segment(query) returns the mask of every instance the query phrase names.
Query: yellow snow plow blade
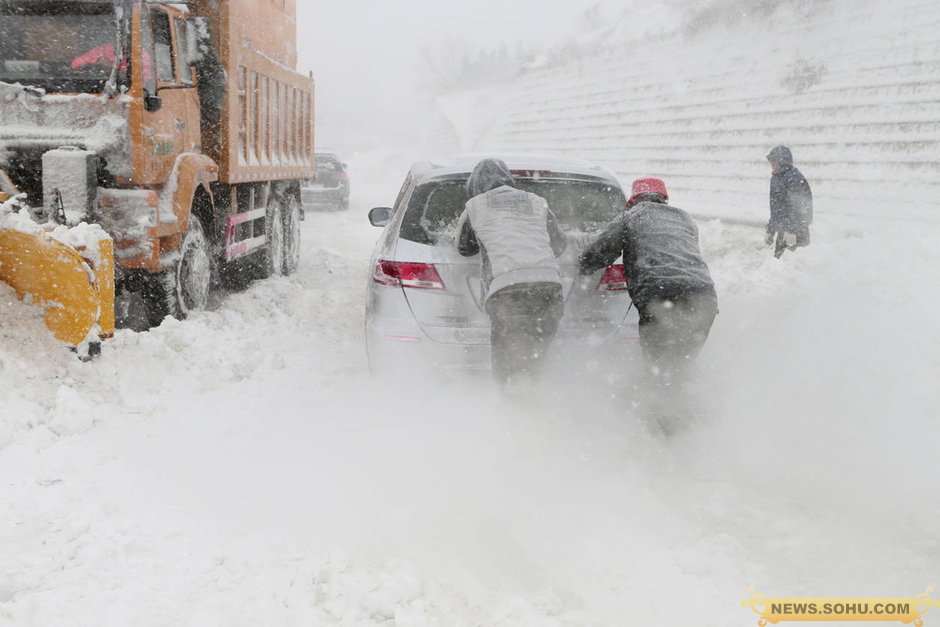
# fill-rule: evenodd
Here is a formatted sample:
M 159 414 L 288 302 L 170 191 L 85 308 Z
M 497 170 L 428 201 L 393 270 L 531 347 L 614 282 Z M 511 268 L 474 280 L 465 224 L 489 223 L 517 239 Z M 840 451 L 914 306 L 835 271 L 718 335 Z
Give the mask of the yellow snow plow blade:
M 74 347 L 114 335 L 114 276 L 113 241 L 105 236 L 96 242 L 97 250 L 85 250 L 84 245 L 76 249 L 54 239 L 45 232 L 30 233 L 0 228 L 0 279 L 11 285 L 21 299 L 29 300 L 43 309 L 46 324 L 56 338 Z

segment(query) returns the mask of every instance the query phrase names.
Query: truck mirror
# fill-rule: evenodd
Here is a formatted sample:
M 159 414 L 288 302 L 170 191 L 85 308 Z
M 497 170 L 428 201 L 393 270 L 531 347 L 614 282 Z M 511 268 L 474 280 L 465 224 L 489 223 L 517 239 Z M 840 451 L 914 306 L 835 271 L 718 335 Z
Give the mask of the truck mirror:
M 144 95 L 144 107 L 146 111 L 151 112 L 155 112 L 159 110 L 162 106 L 162 99 L 158 96 Z

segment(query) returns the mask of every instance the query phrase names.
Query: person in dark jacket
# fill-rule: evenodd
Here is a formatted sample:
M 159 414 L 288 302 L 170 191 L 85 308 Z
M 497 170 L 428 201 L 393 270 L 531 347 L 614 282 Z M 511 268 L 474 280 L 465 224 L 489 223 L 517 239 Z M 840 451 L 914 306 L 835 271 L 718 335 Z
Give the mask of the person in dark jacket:
M 709 271 L 700 251 L 697 226 L 685 211 L 667 204 L 668 196 L 664 182 L 654 177 L 634 180 L 626 211 L 612 221 L 595 241 L 585 248 L 579 259 L 581 274 L 590 274 L 609 265 L 622 255 L 628 289 L 639 314 L 639 330 L 641 347 L 654 375 L 667 385 L 674 380 L 680 387 L 685 370 L 703 348 L 718 310 L 717 297 Z
M 457 226 L 457 248 L 462 256 L 481 255 L 481 274 L 484 290 L 484 307 L 491 320 L 492 367 L 495 378 L 502 384 L 534 379 L 540 372 L 563 313 L 562 283 L 556 258 L 566 249 L 566 237 L 559 227 L 545 199 L 537 195 L 516 189 L 511 172 L 502 160 L 484 158 L 474 168 L 467 182 L 468 200 Z
M 794 250 L 799 247 L 808 246 L 810 242 L 810 225 L 813 219 L 813 202 L 811 189 L 804 176 L 792 163 L 792 155 L 789 148 L 783 145 L 774 147 L 766 156 L 773 170 L 770 183 L 770 215 L 765 240 L 768 245 L 775 244 L 775 256 L 779 258 L 785 250 Z

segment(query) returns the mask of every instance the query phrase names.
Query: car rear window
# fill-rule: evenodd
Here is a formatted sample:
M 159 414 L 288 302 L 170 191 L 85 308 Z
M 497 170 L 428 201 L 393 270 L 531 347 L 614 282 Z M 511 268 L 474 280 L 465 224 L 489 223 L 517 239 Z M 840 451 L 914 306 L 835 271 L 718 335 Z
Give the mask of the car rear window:
M 330 157 L 315 156 L 315 163 L 317 168 L 329 172 L 343 169 L 341 164 L 337 159 Z
M 516 178 L 516 187 L 536 194 L 546 199 L 561 228 L 568 233 L 590 233 L 600 230 L 623 209 L 625 201 L 623 193 L 619 186 L 600 180 L 553 178 L 540 178 L 534 179 Z M 451 238 L 456 234 L 457 222 L 467 202 L 466 179 L 451 179 L 431 181 L 418 186 L 413 193 L 402 223 L 401 234 L 403 238 L 422 243 L 435 243 Z

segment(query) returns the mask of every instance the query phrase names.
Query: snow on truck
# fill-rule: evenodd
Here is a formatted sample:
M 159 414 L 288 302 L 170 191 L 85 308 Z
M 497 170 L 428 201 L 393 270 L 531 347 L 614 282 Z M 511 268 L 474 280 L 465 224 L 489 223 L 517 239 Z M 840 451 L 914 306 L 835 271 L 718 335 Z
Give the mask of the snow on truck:
M 55 336 L 87 354 L 117 326 L 156 325 L 167 315 L 181 318 L 206 306 L 210 286 L 229 280 L 293 272 L 299 259 L 300 182 L 313 175 L 313 79 L 296 72 L 296 0 L 197 0 L 190 2 L 159 2 L 151 0 L 0 0 L 0 278 L 12 285 L 20 297 L 40 305 Z

